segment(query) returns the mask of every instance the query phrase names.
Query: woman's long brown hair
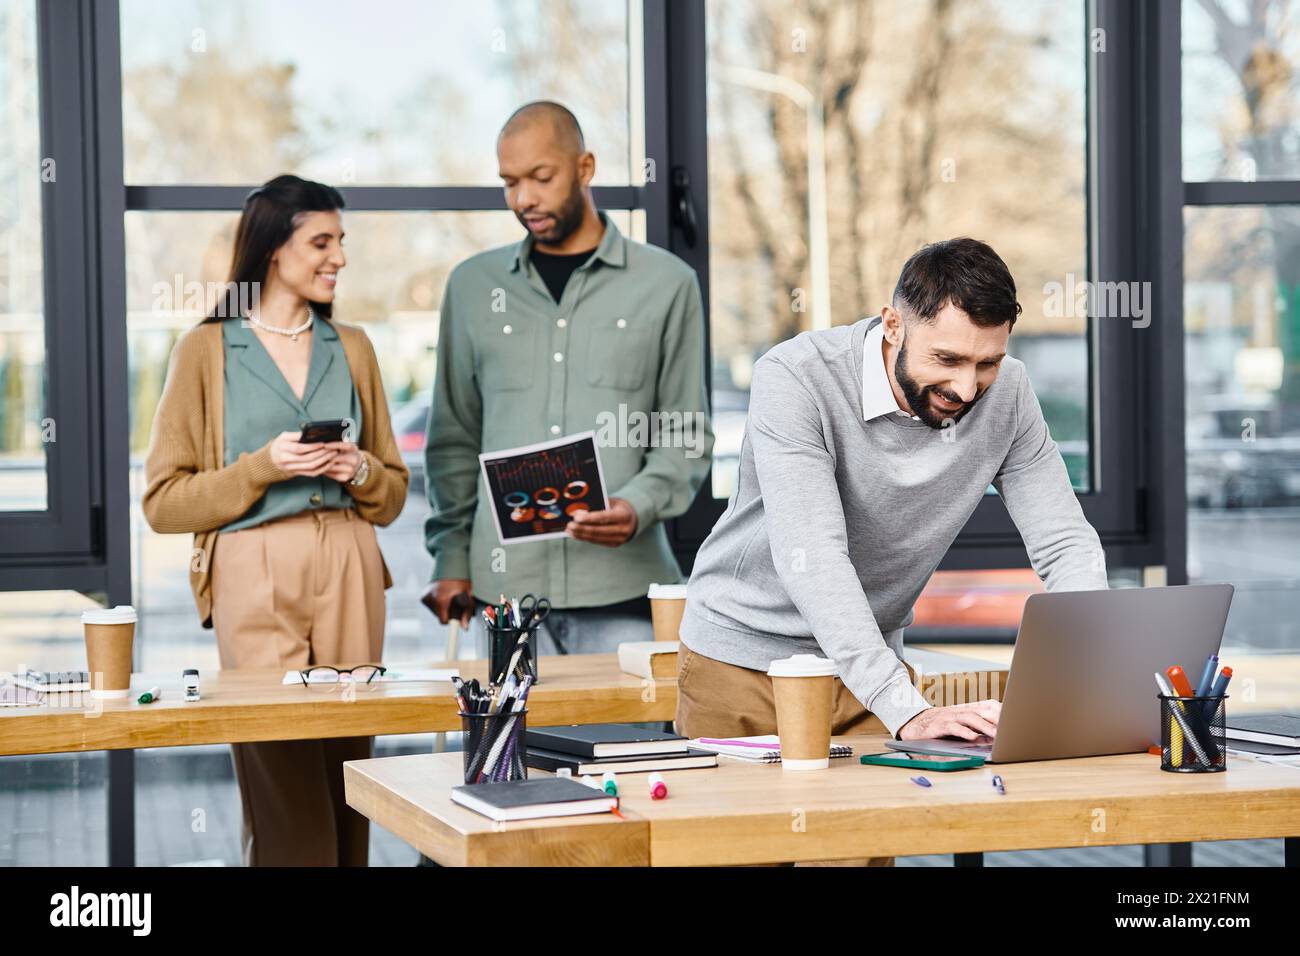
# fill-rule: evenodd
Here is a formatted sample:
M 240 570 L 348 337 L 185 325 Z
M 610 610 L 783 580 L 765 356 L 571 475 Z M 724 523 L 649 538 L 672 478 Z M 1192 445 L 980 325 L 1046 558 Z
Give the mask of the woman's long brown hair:
M 208 322 L 241 317 L 248 301 L 249 290 L 260 289 L 268 274 L 272 255 L 290 239 L 303 214 L 311 212 L 329 212 L 343 209 L 345 204 L 339 191 L 327 185 L 287 174 L 275 177 L 248 194 L 237 228 L 231 265 L 226 287 L 213 310 L 203 321 Z M 332 302 L 313 302 L 312 307 L 317 314 L 328 319 L 332 313 Z

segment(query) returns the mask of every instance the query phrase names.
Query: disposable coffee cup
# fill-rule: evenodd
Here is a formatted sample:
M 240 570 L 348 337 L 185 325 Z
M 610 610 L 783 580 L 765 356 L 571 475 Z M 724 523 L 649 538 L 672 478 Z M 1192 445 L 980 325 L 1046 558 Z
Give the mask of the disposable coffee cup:
M 783 771 L 808 771 L 826 769 L 829 765 L 832 710 L 833 683 L 837 670 L 834 662 L 814 655 L 805 654 L 771 662 L 768 673 L 772 681 Z
M 128 695 L 132 668 L 133 644 L 137 619 L 136 610 L 130 606 L 119 606 L 109 609 L 94 609 L 83 612 L 82 620 L 87 652 L 88 669 L 91 679 L 91 697 L 96 698 L 123 698 Z
M 656 641 L 679 641 L 679 630 L 686 602 L 687 588 L 686 584 L 670 585 L 651 584 L 648 591 L 651 608 L 654 637 Z

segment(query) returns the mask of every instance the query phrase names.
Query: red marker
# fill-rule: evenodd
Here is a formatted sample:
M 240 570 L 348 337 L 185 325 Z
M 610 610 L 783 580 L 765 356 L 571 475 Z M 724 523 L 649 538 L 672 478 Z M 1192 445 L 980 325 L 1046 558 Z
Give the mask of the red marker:
M 1181 697 L 1195 697 L 1194 692 L 1182 668 L 1178 664 L 1168 668 L 1167 675 L 1177 695 Z
M 649 775 L 648 782 L 651 797 L 655 800 L 665 799 L 668 795 L 668 789 L 662 774 L 656 772 Z

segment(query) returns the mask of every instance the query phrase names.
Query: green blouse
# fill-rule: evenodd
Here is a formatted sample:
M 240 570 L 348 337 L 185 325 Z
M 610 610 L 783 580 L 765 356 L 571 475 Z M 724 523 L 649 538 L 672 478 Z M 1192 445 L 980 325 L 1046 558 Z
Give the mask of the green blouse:
M 336 329 L 313 312 L 311 361 L 302 400 L 297 397 L 267 350 L 244 320 L 230 319 L 223 321 L 224 373 L 224 464 L 233 464 L 241 454 L 257 451 L 282 431 L 298 431 L 309 421 L 344 419 L 353 422 L 348 439 L 359 442 L 362 424 L 360 403 Z M 297 477 L 271 485 L 263 496 L 243 515 L 220 530 L 236 531 L 309 510 L 352 508 L 353 501 L 340 482 L 323 475 L 315 477 Z

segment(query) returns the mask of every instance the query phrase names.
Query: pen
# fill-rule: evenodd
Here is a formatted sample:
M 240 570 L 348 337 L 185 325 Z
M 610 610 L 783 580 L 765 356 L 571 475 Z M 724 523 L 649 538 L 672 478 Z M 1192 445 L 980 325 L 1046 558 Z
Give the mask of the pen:
M 1218 656 L 1212 654 L 1207 657 L 1206 663 L 1200 681 L 1197 686 L 1195 696 L 1201 697 L 1206 696 L 1210 693 L 1213 684 L 1218 663 Z
M 992 778 L 992 784 L 997 790 L 1000 795 L 1005 795 L 1006 792 L 1003 780 L 1000 775 L 994 774 Z
M 920 786 L 928 788 L 932 786 L 931 782 L 923 776 L 922 776 L 908 778 L 914 783 Z
M 160 698 L 161 694 L 160 688 L 156 686 L 139 696 L 138 703 L 143 704 L 147 704 Z
M 1189 732 L 1203 745 L 1205 751 L 1216 763 L 1220 755 L 1214 743 L 1211 729 L 1206 725 L 1206 707 L 1202 704 L 1179 704 L 1179 708 L 1187 718 L 1187 726 L 1184 730 L 1185 738 Z M 1180 697 L 1195 697 L 1184 670 L 1178 665 L 1173 665 L 1167 672 L 1171 683 Z
M 1231 666 L 1225 665 L 1216 679 L 1210 692 L 1210 696 L 1218 699 L 1212 699 L 1204 702 L 1204 716 L 1207 721 L 1213 721 L 1218 706 L 1225 694 L 1229 682 L 1233 674 Z
M 509 730 L 515 718 L 510 718 L 503 730 L 498 731 L 497 735 L 488 751 L 486 759 L 480 772 L 479 781 L 491 778 L 509 738 Z M 488 732 L 485 736 L 485 742 L 492 735 Z

